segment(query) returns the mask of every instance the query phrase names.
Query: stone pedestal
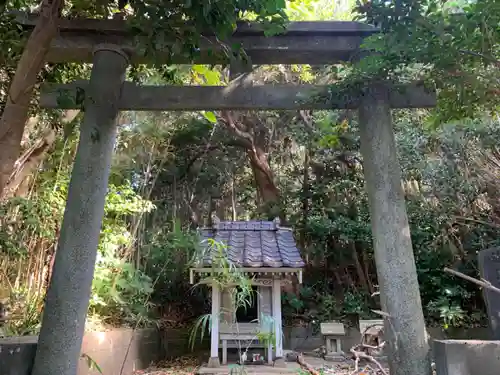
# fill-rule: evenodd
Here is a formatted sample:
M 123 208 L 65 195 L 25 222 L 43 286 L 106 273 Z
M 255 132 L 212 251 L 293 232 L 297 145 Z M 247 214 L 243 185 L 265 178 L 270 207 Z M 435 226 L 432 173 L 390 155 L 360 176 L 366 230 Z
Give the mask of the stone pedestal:
M 278 358 L 277 357 L 274 361 L 274 367 L 284 368 L 288 367 L 286 365 L 285 359 L 282 357 Z
M 320 329 L 321 333 L 325 339 L 326 343 L 326 352 L 325 359 L 332 361 L 341 361 L 345 359 L 344 353 L 342 352 L 341 345 L 341 338 L 345 337 L 345 328 L 343 323 L 337 322 L 326 322 L 321 324 Z
M 207 367 L 211 368 L 215 368 L 220 367 L 220 361 L 218 356 L 216 357 L 210 357 L 208 362 Z

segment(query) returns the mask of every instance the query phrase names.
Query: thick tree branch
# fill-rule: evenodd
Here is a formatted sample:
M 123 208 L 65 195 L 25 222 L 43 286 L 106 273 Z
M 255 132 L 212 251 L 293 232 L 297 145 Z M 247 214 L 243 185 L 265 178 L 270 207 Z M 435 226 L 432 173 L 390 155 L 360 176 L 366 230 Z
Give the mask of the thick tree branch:
M 497 59 L 492 56 L 488 56 L 481 53 L 476 52 L 468 50 L 459 50 L 460 53 L 466 55 L 475 56 L 473 57 L 478 57 L 487 62 L 491 63 L 497 67 L 500 67 L 500 60 Z
M 369 355 L 362 351 L 351 348 L 350 351 L 353 355 L 355 358 L 355 370 L 351 373 L 353 374 L 357 373 L 359 368 L 359 361 L 362 359 L 369 361 L 376 365 L 381 373 L 384 375 L 389 375 L 385 369 L 383 367 L 380 362 L 376 360 L 373 356 Z
M 236 135 L 247 142 L 247 148 L 252 149 L 254 149 L 254 139 L 252 135 L 248 132 L 243 130 L 239 127 L 237 125 L 232 115 L 229 111 L 222 111 L 221 116 L 224 120 L 226 124 L 234 133 Z
M 0 119 L 0 196 L 3 191 L 13 170 L 14 164 L 20 154 L 21 140 L 28 117 L 29 108 L 34 88 L 37 82 L 37 77 L 44 65 L 46 55 L 50 47 L 51 42 L 58 30 L 58 20 L 65 0 L 44 0 L 41 5 L 40 14 L 35 27 L 27 42 L 17 66 L 16 72 L 12 80 L 9 90 L 6 104 Z
M 246 149 L 249 156 L 253 163 L 252 164 L 265 174 L 269 174 L 270 172 L 269 166 L 261 160 L 261 154 L 255 144 L 254 138 L 252 134 L 244 130 L 239 127 L 229 111 L 223 111 L 221 115 L 225 121 L 226 124 L 229 128 L 238 138 L 235 145 L 242 147 Z
M 468 281 L 473 283 L 479 286 L 490 290 L 500 294 L 500 289 L 494 286 L 488 281 L 483 279 L 479 280 L 464 274 L 460 272 L 446 267 L 445 269 L 444 267 L 444 272 L 454 275 Z
M 206 148 L 195 153 L 187 162 L 181 174 L 177 176 L 178 180 L 183 180 L 189 173 L 191 169 L 199 158 L 213 151 L 217 150 L 221 150 L 227 147 L 236 147 L 240 148 L 247 149 L 247 143 L 239 139 L 235 140 L 229 140 L 221 144 L 214 145 L 210 145 Z
M 314 127 L 312 119 L 312 115 L 311 111 L 299 110 L 298 112 L 299 116 L 303 122 L 306 126 L 307 130 L 311 133 L 315 130 Z

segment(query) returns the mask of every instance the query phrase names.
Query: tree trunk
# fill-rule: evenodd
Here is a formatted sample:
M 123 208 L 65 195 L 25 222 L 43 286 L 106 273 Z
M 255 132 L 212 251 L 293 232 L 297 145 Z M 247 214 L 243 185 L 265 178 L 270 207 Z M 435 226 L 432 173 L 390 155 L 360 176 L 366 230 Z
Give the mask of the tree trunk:
M 239 146 L 243 147 L 246 150 L 249 162 L 253 172 L 257 190 L 257 204 L 262 203 L 262 211 L 266 213 L 269 219 L 273 219 L 278 216 L 284 222 L 284 213 L 280 206 L 280 192 L 275 182 L 273 173 L 270 167 L 267 155 L 266 137 L 263 136 L 266 130 L 261 128 L 257 131 L 254 130 L 258 127 L 255 120 L 243 117 L 243 120 L 236 121 L 232 113 L 225 111 L 221 113 L 226 125 L 238 139 Z M 253 133 L 250 129 L 254 129 Z
M 278 188 L 275 183 L 273 174 L 269 167 L 266 156 L 256 156 L 255 154 L 249 153 L 249 160 L 252 168 L 254 172 L 254 176 L 257 186 L 259 193 L 264 204 L 273 203 L 277 203 L 279 200 L 280 193 Z
M 300 245 L 302 249 L 306 249 L 306 228 L 308 220 L 309 211 L 310 187 L 310 175 L 309 171 L 311 155 L 312 154 L 310 145 L 308 144 L 306 148 L 305 153 L 303 168 L 303 174 L 302 197 L 302 226 L 300 236 Z
M 237 220 L 236 198 L 235 187 L 235 177 L 233 173 L 231 181 L 231 202 L 232 216 L 232 220 L 235 221 Z
M 364 270 L 360 261 L 355 242 L 351 242 L 349 246 L 350 246 L 353 259 L 357 274 L 358 274 L 358 278 L 361 284 L 367 293 L 373 294 L 373 289 L 372 291 L 366 275 L 365 274 Z
M 50 128 L 45 130 L 43 135 L 16 160 L 13 171 L 3 192 L 2 198 L 7 199 L 14 196 L 19 197 L 26 197 L 32 178 L 41 164 L 49 154 L 49 152 L 56 139 L 56 133 Z M 65 111 L 61 119 L 61 124 L 68 124 L 72 122 L 81 111 L 78 110 Z M 38 123 L 38 118 L 31 118 L 28 122 L 28 127 L 34 128 Z M 30 129 L 26 129 L 24 137 L 29 138 L 28 134 Z
M 372 282 L 370 272 L 370 261 L 367 256 L 367 249 L 366 249 L 361 245 L 359 245 L 360 250 L 361 248 L 361 253 L 363 268 L 368 283 L 370 288 L 370 292 L 372 295 L 375 291 L 375 289 Z
M 266 153 L 261 148 L 255 147 L 253 149 L 247 150 L 247 153 L 251 167 L 253 171 L 255 181 L 259 196 L 262 201 L 263 208 L 269 217 L 271 219 L 277 217 L 283 218 L 283 214 L 280 205 L 280 192 L 275 182 L 273 173 L 269 165 Z
M 22 197 L 26 196 L 29 186 L 30 179 L 46 156 L 47 152 L 55 141 L 55 133 L 50 128 L 42 138 L 36 141 L 34 145 L 27 150 L 15 163 L 15 168 L 3 192 L 2 198 L 7 199 L 13 196 Z
M 40 9 L 40 15 L 36 25 L 26 44 L 10 87 L 6 104 L 0 120 L 0 198 L 11 175 L 15 163 L 20 153 L 20 144 L 28 116 L 29 107 L 32 96 L 33 90 L 37 82 L 37 77 L 45 62 L 45 57 L 56 34 L 58 29 L 58 20 L 63 4 L 63 0 L 44 0 Z

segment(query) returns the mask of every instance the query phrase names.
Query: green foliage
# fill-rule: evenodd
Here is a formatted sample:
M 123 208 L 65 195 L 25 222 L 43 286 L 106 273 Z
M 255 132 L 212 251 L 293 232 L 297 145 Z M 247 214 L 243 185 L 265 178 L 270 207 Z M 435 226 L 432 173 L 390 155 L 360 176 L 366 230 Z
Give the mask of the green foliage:
M 134 323 L 140 319 L 143 320 L 147 318 L 148 310 L 148 300 L 150 295 L 153 291 L 152 284 L 152 280 L 140 270 L 135 269 L 133 265 L 122 260 L 114 256 L 100 256 L 97 261 L 92 289 L 92 295 L 90 301 L 90 313 L 98 315 L 104 322 L 113 324 Z
M 200 336 L 200 342 L 202 342 L 205 336 L 205 334 L 211 330 L 212 318 L 212 314 L 204 314 L 197 318 L 192 327 L 190 332 L 189 339 L 189 346 L 193 351 L 195 346 L 198 332 Z
M 105 209 L 105 215 L 98 252 L 90 302 L 90 313 L 98 315 L 105 321 L 116 324 L 118 322 L 133 323 L 148 316 L 149 298 L 153 291 L 153 280 L 133 263 L 128 251 L 133 244 L 134 237 L 127 224 L 127 220 L 131 215 L 149 212 L 155 207 L 150 202 L 139 197 L 129 184 L 118 186 L 111 184 L 106 198 Z
M 131 217 L 148 213 L 154 208 L 151 202 L 143 199 L 133 190 L 130 184 L 125 182 L 121 185 L 110 184 L 105 206 L 105 214 L 103 222 L 90 304 L 89 313 L 100 316 L 102 322 L 110 324 L 132 324 L 138 321 L 146 321 L 149 313 L 149 298 L 153 290 L 153 280 L 137 266 L 133 256 L 134 236 L 133 229 L 130 224 Z M 25 295 L 31 300 L 23 302 L 24 310 L 20 310 L 18 316 L 23 318 L 13 321 L 12 332 L 27 334 L 36 331 L 35 322 L 39 324 L 39 310 L 30 309 L 38 302 L 38 309 L 43 297 L 34 297 L 41 295 L 46 274 L 43 270 L 48 264 L 44 252 L 47 246 L 53 246 L 63 214 L 69 179 L 64 169 L 55 174 L 49 167 L 46 173 L 41 174 L 37 194 L 27 198 L 17 197 L 4 201 L 0 208 L 2 215 L 0 230 L 0 247 L 5 259 L 25 261 L 29 264 L 38 264 L 41 269 L 39 274 L 35 273 L 36 269 L 28 268 L 26 276 L 29 280 L 35 277 L 41 285 L 35 284 L 32 290 L 26 290 Z M 18 268 L 12 267 L 4 275 L 8 280 L 20 279 L 21 274 L 15 274 Z M 10 305 L 20 305 L 12 299 Z M 56 160 L 54 165 L 60 165 L 60 161 Z
M 213 281 L 221 291 L 235 284 L 237 288 L 231 288 L 231 299 L 232 303 L 231 314 L 235 314 L 238 308 L 246 308 L 251 305 L 251 299 L 253 291 L 250 281 L 227 257 L 225 252 L 226 246 L 222 243 L 210 238 L 205 251 L 202 251 L 195 254 L 195 259 L 201 259 L 207 255 L 206 252 L 211 255 L 212 261 L 212 272 L 211 277 Z M 210 328 L 212 314 L 206 314 L 197 319 L 191 330 L 190 337 L 190 344 L 193 349 L 195 340 L 199 331 L 201 339 L 203 339 L 205 330 Z M 220 319 L 220 315 L 215 318 Z
M 343 313 L 346 315 L 356 315 L 361 318 L 365 318 L 374 317 L 367 310 L 368 305 L 367 304 L 367 296 L 359 292 L 353 292 L 349 291 L 344 294 Z
M 95 360 L 92 359 L 88 354 L 84 353 L 82 353 L 80 357 L 84 359 L 86 361 L 88 369 L 97 371 L 99 374 L 103 374 L 102 370 Z
M 40 329 L 41 319 L 41 314 L 44 300 L 41 294 L 31 292 L 23 288 L 17 288 L 11 287 L 9 297 L 6 302 L 7 306 L 9 306 L 9 316 L 7 322 L 2 327 L 3 334 L 6 336 L 17 336 L 36 335 Z
M 204 111 L 203 114 L 204 117 L 211 123 L 216 123 L 217 121 L 216 115 L 212 112 L 208 112 Z
M 235 30 L 237 21 L 243 18 L 252 19 L 262 24 L 266 29 L 267 34 L 281 31 L 287 19 L 285 11 L 286 4 L 284 0 L 267 0 L 208 2 L 194 0 L 184 1 L 175 1 L 145 2 L 132 0 L 131 5 L 134 15 L 132 22 L 132 26 L 145 49 L 145 54 L 154 55 L 158 51 L 167 51 L 172 57 L 181 55 L 191 59 L 199 55 L 199 47 L 202 39 L 200 31 L 213 31 L 218 38 L 212 54 L 222 53 L 228 60 L 233 57 L 233 53 L 242 53 L 240 45 L 228 46 L 221 42 Z M 221 48 L 217 48 L 219 43 Z
M 366 39 L 363 44 L 365 48 L 376 53 L 352 65 L 352 69 L 342 87 L 363 85 L 369 80 L 388 80 L 396 82 L 406 82 L 410 80 L 424 81 L 438 89 L 439 104 L 431 119 L 433 123 L 438 125 L 451 120 L 470 118 L 484 110 L 494 109 L 498 104 L 498 94 L 499 56 L 498 44 L 500 33 L 498 26 L 500 19 L 500 6 L 496 0 L 486 0 L 470 2 L 448 2 L 403 0 L 396 2 L 376 1 L 358 2 L 357 19 L 380 27 L 382 32 Z
M 351 314 L 371 318 L 373 309 L 381 309 L 376 298 L 369 297 L 377 285 L 368 209 L 355 117 L 343 114 L 320 112 L 312 113 L 312 126 L 305 126 L 301 119 L 287 113 L 258 113 L 244 118 L 250 134 L 261 141 L 281 199 L 280 205 L 264 203 L 256 193 L 254 172 L 248 163 L 247 151 L 212 111 L 200 113 L 126 114 L 128 121 L 120 130 L 102 230 L 90 309 L 91 315 L 111 324 L 131 324 L 144 321 L 156 309 L 164 319 L 180 323 L 201 315 L 196 331 L 205 331 L 210 323 L 206 311 L 209 304 L 205 290 L 188 285 L 188 269 L 198 254 L 198 238 L 190 228 L 202 224 L 212 209 L 242 219 L 261 217 L 273 210 L 280 211 L 294 228 L 308 266 L 303 287 L 297 292 L 284 295 L 284 311 L 290 320 L 317 320 L 348 319 Z M 467 3 L 405 0 L 396 2 L 373 1 L 357 5 L 358 18 L 381 27 L 382 32 L 365 40 L 364 47 L 377 53 L 341 66 L 321 67 L 300 66 L 260 67 L 259 82 L 335 82 L 331 96 L 363 92 L 368 82 L 387 80 L 397 84 L 419 80 L 438 89 L 438 107 L 433 111 L 395 111 L 395 127 L 413 243 L 426 318 L 431 323 L 446 327 L 481 324 L 484 318 L 480 293 L 476 288 L 441 272 L 448 265 L 477 278 L 476 252 L 499 243 L 498 172 L 498 123 L 489 116 L 498 106 L 499 14 L 498 1 L 488 0 Z M 62 129 L 58 114 L 40 111 L 33 107 L 40 120 L 38 127 L 51 126 L 59 133 L 56 143 L 33 177 L 29 194 L 0 203 L 0 264 L 8 264 L 1 282 L 39 280 L 32 296 L 42 291 L 45 283 L 43 269 L 49 265 L 61 220 L 75 148 L 74 126 Z M 347 18 L 351 10 L 328 0 L 207 2 L 190 0 L 177 2 L 130 2 L 135 17 L 130 26 L 147 53 L 153 54 L 168 47 L 170 56 L 197 57 L 201 30 L 213 31 L 220 41 L 233 30 L 238 19 L 254 19 L 264 24 L 267 33 L 279 32 L 288 19 L 297 20 Z M 139 64 L 131 68 L 128 77 L 136 82 L 217 85 L 225 81 L 223 69 L 204 65 L 147 67 Z M 5 101 L 6 90 L 24 41 L 24 36 L 7 16 L 0 19 L 1 103 Z M 236 305 L 246 307 L 253 292 L 248 281 L 224 256 L 224 248 L 213 242 L 222 271 L 216 278 L 222 286 L 235 281 L 240 287 L 233 297 Z M 63 64 L 46 66 L 39 79 L 59 83 L 89 76 L 89 65 Z M 118 10 L 87 1 L 67 2 L 65 15 L 107 17 Z M 228 61 L 242 52 L 239 45 L 230 46 L 217 42 L 212 53 L 222 53 Z M 36 331 L 35 317 L 27 311 L 18 332 Z M 28 2 L 9 2 L 7 9 L 20 9 L 35 5 Z M 38 139 L 38 130 L 28 134 L 29 143 Z
M 451 267 L 477 278 L 477 251 L 498 245 L 498 236 L 496 192 L 498 150 L 495 144 L 500 134 L 497 121 L 486 118 L 455 123 L 438 130 L 412 126 L 416 121 L 406 113 L 398 113 L 396 135 L 402 168 L 412 239 L 425 315 L 430 324 L 438 324 L 444 327 L 461 326 L 476 326 L 484 323 L 484 312 L 481 294 L 474 285 L 459 280 L 442 272 L 444 267 Z M 361 169 L 355 162 L 330 174 L 321 169 L 323 179 L 311 186 L 311 207 L 304 228 L 307 240 L 306 253 L 313 267 L 306 275 L 305 285 L 316 292 L 318 297 L 287 296 L 288 315 L 313 313 L 323 319 L 338 319 L 351 313 L 367 316 L 371 309 L 380 309 L 375 299 L 369 297 L 353 258 L 352 245 L 356 246 L 358 259 L 362 264 L 361 276 L 365 275 L 375 283 L 369 219 Z M 338 163 L 337 155 L 351 153 L 349 144 L 343 140 L 326 156 L 316 156 L 316 161 L 323 159 L 325 165 Z M 352 163 L 353 159 L 342 157 L 342 163 Z M 332 296 L 322 301 L 320 296 Z M 334 316 L 327 316 L 330 311 L 335 311 Z
M 61 201 L 57 195 L 46 194 L 36 198 L 39 199 L 29 200 L 21 197 L 12 199 L 3 203 L 0 207 L 1 222 L 0 229 L 0 248 L 2 252 L 19 256 L 26 256 L 28 251 L 25 245 L 28 233 L 32 236 L 40 237 L 47 241 L 53 241 L 58 221 L 62 214 L 61 205 L 65 200 Z
M 170 223 L 162 222 L 162 227 L 147 234 L 147 243 L 140 249 L 144 256 L 143 262 L 145 271 L 154 282 L 154 292 L 150 300 L 160 306 L 174 305 L 180 302 L 186 302 L 186 298 L 192 299 L 194 307 L 190 309 L 185 303 L 181 303 L 185 308 L 181 313 L 189 315 L 181 317 L 188 319 L 204 311 L 204 295 L 197 289 L 193 290 L 189 283 L 189 268 L 199 247 L 199 238 L 197 233 L 182 228 L 178 219 Z
M 229 290 L 230 294 L 231 306 L 228 311 L 221 310 L 214 318 L 220 320 L 222 313 L 229 313 L 231 320 L 224 322 L 232 327 L 237 336 L 240 328 L 236 318 L 236 311 L 240 308 L 245 309 L 251 306 L 252 300 L 255 292 L 252 286 L 251 280 L 234 264 L 227 258 L 226 251 L 227 247 L 224 243 L 218 242 L 210 238 L 207 247 L 196 255 L 196 259 L 203 258 L 208 255 L 212 258 L 212 271 L 210 277 L 220 291 Z M 270 316 L 263 314 L 251 323 L 258 323 L 260 329 L 250 341 L 247 347 L 242 348 L 239 340 L 239 357 L 248 352 L 252 341 L 257 340 L 265 344 L 271 342 L 275 341 L 274 319 Z M 197 319 L 191 329 L 189 339 L 190 347 L 194 349 L 196 337 L 200 334 L 200 339 L 203 340 L 205 332 L 211 328 L 213 318 L 212 314 L 204 314 Z M 244 362 L 234 370 L 244 371 Z
M 0 32 L 2 36 L 0 43 L 0 61 L 2 61 L 2 65 L 13 66 L 17 62 L 17 58 L 22 50 L 23 46 L 24 40 L 22 31 L 16 26 L 14 21 L 14 17 L 10 16 L 2 16 L 0 19 Z
M 337 320 L 349 322 L 351 316 L 356 316 L 362 319 L 368 319 L 376 317 L 370 310 L 370 303 L 369 296 L 358 291 L 346 291 L 341 302 L 334 294 L 326 294 L 321 286 L 317 284 L 300 288 L 298 295 L 287 293 L 282 296 L 283 308 L 284 313 L 289 321 L 288 323 L 293 324 L 297 321 L 305 321 L 313 325 L 313 328 L 319 329 L 319 323 L 327 321 Z

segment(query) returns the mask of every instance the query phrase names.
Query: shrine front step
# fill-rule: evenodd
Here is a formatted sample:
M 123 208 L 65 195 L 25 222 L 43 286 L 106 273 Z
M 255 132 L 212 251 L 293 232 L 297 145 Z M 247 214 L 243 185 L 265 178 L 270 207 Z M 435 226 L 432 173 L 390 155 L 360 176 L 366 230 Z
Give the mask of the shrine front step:
M 296 375 L 300 369 L 298 364 L 289 364 L 288 362 L 286 367 L 276 367 L 268 365 L 250 365 L 244 366 L 245 374 L 250 375 L 283 375 L 292 374 Z M 197 370 L 196 374 L 203 375 L 225 375 L 230 374 L 232 369 L 234 369 L 237 365 L 230 365 L 222 365 L 216 368 L 201 367 Z
M 291 374 L 296 375 L 300 373 L 300 365 L 295 362 L 285 362 L 286 367 L 277 367 L 270 365 L 246 365 L 244 368 L 247 375 L 281 375 Z M 195 374 L 206 375 L 227 375 L 231 373 L 231 369 L 233 369 L 238 365 L 232 364 L 222 365 L 217 368 L 209 368 L 205 366 L 200 367 Z M 306 356 L 305 359 L 307 363 L 318 370 L 325 366 L 325 361 L 320 358 Z M 237 373 L 234 370 L 233 373 Z

